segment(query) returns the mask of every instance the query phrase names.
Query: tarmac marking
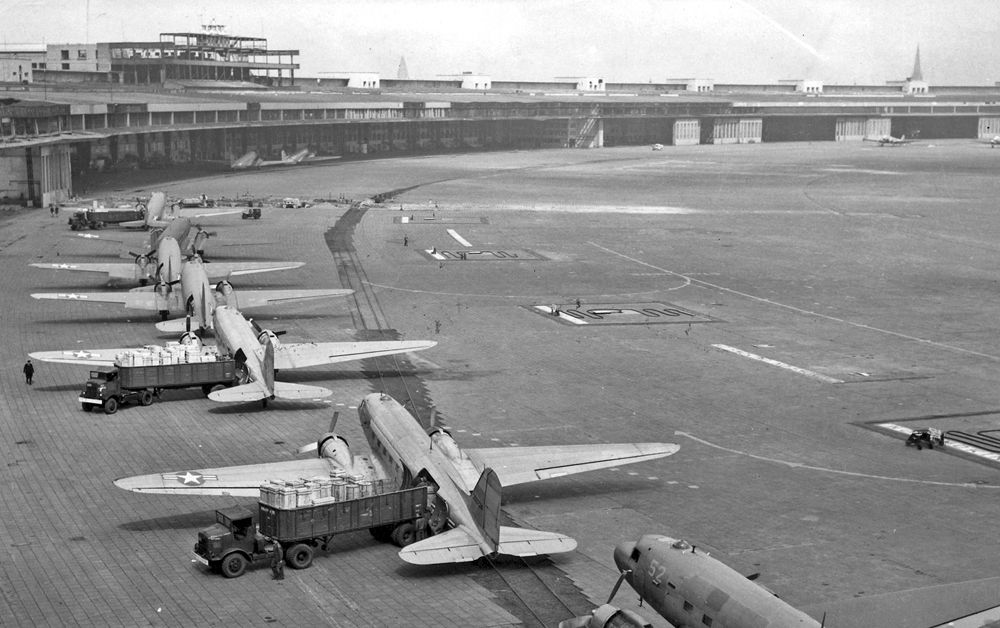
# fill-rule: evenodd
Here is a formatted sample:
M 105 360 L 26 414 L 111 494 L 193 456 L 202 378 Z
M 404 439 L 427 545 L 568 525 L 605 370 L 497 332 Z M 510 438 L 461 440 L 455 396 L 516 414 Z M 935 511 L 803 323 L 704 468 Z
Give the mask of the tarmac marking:
M 1000 454 L 992 452 L 970 445 L 952 440 L 948 440 L 947 443 L 948 448 L 988 460 L 995 463 L 1000 463 Z M 892 423 L 875 423 L 876 426 L 908 436 L 913 430 L 904 426 Z
M 675 431 L 675 435 L 683 436 L 706 446 L 730 453 L 747 457 L 758 460 L 787 466 L 791 468 L 798 468 L 832 474 L 869 479 L 947 487 L 986 489 L 1000 489 L 1000 485 L 994 484 L 959 483 L 917 479 L 901 477 L 887 476 L 820 467 L 763 456 L 725 447 L 697 437 L 684 431 Z
M 597 248 L 637 263 L 663 272 L 685 280 L 686 284 L 666 290 L 675 290 L 694 284 L 710 288 L 805 315 L 843 324 L 935 347 L 941 349 L 983 358 L 996 362 L 1000 362 L 1000 356 L 984 353 L 902 333 L 848 320 L 782 303 L 701 280 L 692 278 L 686 275 L 658 267 L 613 250 L 593 242 L 587 242 Z
M 450 228 L 446 230 L 448 234 L 463 246 L 471 248 L 472 244 L 466 240 L 453 229 Z
M 713 344 L 712 346 L 721 350 L 725 351 L 760 362 L 781 368 L 812 378 L 828 383 L 839 384 L 845 381 L 806 369 L 744 351 L 737 348 L 721 344 Z

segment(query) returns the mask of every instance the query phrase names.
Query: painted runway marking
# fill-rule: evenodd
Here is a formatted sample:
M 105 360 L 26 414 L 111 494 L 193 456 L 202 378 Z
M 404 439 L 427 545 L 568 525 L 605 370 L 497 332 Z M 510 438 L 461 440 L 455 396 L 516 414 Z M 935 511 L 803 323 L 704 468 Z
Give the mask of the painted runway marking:
M 448 234 L 463 246 L 471 248 L 472 244 L 466 240 L 453 229 L 448 229 L 446 230 Z
M 798 468 L 833 474 L 870 479 L 948 487 L 984 489 L 1000 489 L 1000 485 L 990 484 L 957 483 L 878 475 L 827 468 L 803 464 L 749 453 L 715 444 L 682 431 L 675 431 L 675 435 L 683 436 L 708 447 L 762 461 L 783 465 L 792 468 Z
M 551 306 L 538 305 L 532 307 L 536 310 L 550 316 L 554 316 L 560 320 L 577 325 L 583 325 L 587 324 L 585 321 L 572 317 L 563 312 L 556 309 L 557 314 L 553 314 L 554 310 Z
M 831 377 L 806 369 L 744 351 L 727 345 L 719 344 L 713 344 L 712 346 L 721 350 L 725 351 L 760 362 L 781 368 L 812 378 L 828 383 L 841 384 L 843 380 Z
M 946 440 L 946 447 L 958 451 L 985 459 L 995 463 L 1000 463 L 1000 454 L 986 450 L 953 440 Z M 908 437 L 913 430 L 904 426 L 892 423 L 877 423 L 876 426 L 884 428 L 888 430 L 900 433 Z
M 1000 363 L 1000 356 L 984 353 L 963 348 L 906 334 L 851 321 L 841 318 L 785 304 L 702 280 L 694 279 L 689 276 L 655 266 L 593 242 L 588 243 L 607 252 L 624 258 L 634 262 L 686 280 L 685 285 L 668 289 L 675 290 L 692 284 L 710 288 L 805 315 L 835 322 L 870 331 L 884 334 L 950 351 L 976 356 Z

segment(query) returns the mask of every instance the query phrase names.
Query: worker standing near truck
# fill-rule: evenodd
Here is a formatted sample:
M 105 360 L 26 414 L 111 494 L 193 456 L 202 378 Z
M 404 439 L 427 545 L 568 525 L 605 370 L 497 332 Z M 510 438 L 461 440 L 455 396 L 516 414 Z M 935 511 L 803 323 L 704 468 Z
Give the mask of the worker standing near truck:
M 272 575 L 274 580 L 284 580 L 284 562 L 282 554 L 282 549 L 279 543 L 276 542 L 271 545 L 271 563 Z

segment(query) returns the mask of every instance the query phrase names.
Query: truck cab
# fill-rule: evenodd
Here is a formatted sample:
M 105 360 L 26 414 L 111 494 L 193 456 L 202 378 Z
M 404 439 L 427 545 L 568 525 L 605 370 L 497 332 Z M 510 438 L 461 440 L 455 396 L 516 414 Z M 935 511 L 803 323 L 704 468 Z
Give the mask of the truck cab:
M 115 398 L 119 393 L 118 370 L 114 368 L 91 370 L 89 378 L 79 398 L 83 410 L 89 412 L 95 407 L 103 407 L 109 398 Z
M 272 545 L 257 531 L 252 512 L 240 505 L 216 511 L 216 523 L 200 531 L 194 550 L 196 560 L 214 571 L 220 571 L 226 578 L 235 578 L 243 574 L 250 563 L 268 555 Z

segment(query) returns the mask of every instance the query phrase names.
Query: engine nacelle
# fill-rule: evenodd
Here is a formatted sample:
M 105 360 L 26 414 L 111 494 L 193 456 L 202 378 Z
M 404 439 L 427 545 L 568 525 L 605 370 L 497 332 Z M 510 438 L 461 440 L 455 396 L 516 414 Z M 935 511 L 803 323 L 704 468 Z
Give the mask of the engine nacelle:
M 596 609 L 589 615 L 582 616 L 560 622 L 559 628 L 652 628 L 652 624 L 633 611 L 618 608 L 609 604 L 604 604 Z
M 230 282 L 226 280 L 221 280 L 216 286 L 216 290 L 217 302 L 220 302 L 225 305 L 238 309 L 238 300 L 234 288 Z
M 442 452 L 449 459 L 456 462 L 462 459 L 462 453 L 457 444 L 449 433 L 441 427 L 434 427 L 428 430 L 428 434 L 432 442 L 432 446 Z
M 317 446 L 318 456 L 332 461 L 343 469 L 348 470 L 353 469 L 353 456 L 346 440 L 342 437 L 334 433 L 328 433 L 319 439 Z
M 150 261 L 149 257 L 146 255 L 135 255 L 135 276 L 136 280 L 142 282 L 147 281 L 150 277 L 149 269 Z
M 278 339 L 277 334 L 270 330 L 264 329 L 258 335 L 257 339 L 260 344 L 265 344 L 265 337 L 270 339 L 272 346 L 276 348 L 280 345 L 280 341 Z

